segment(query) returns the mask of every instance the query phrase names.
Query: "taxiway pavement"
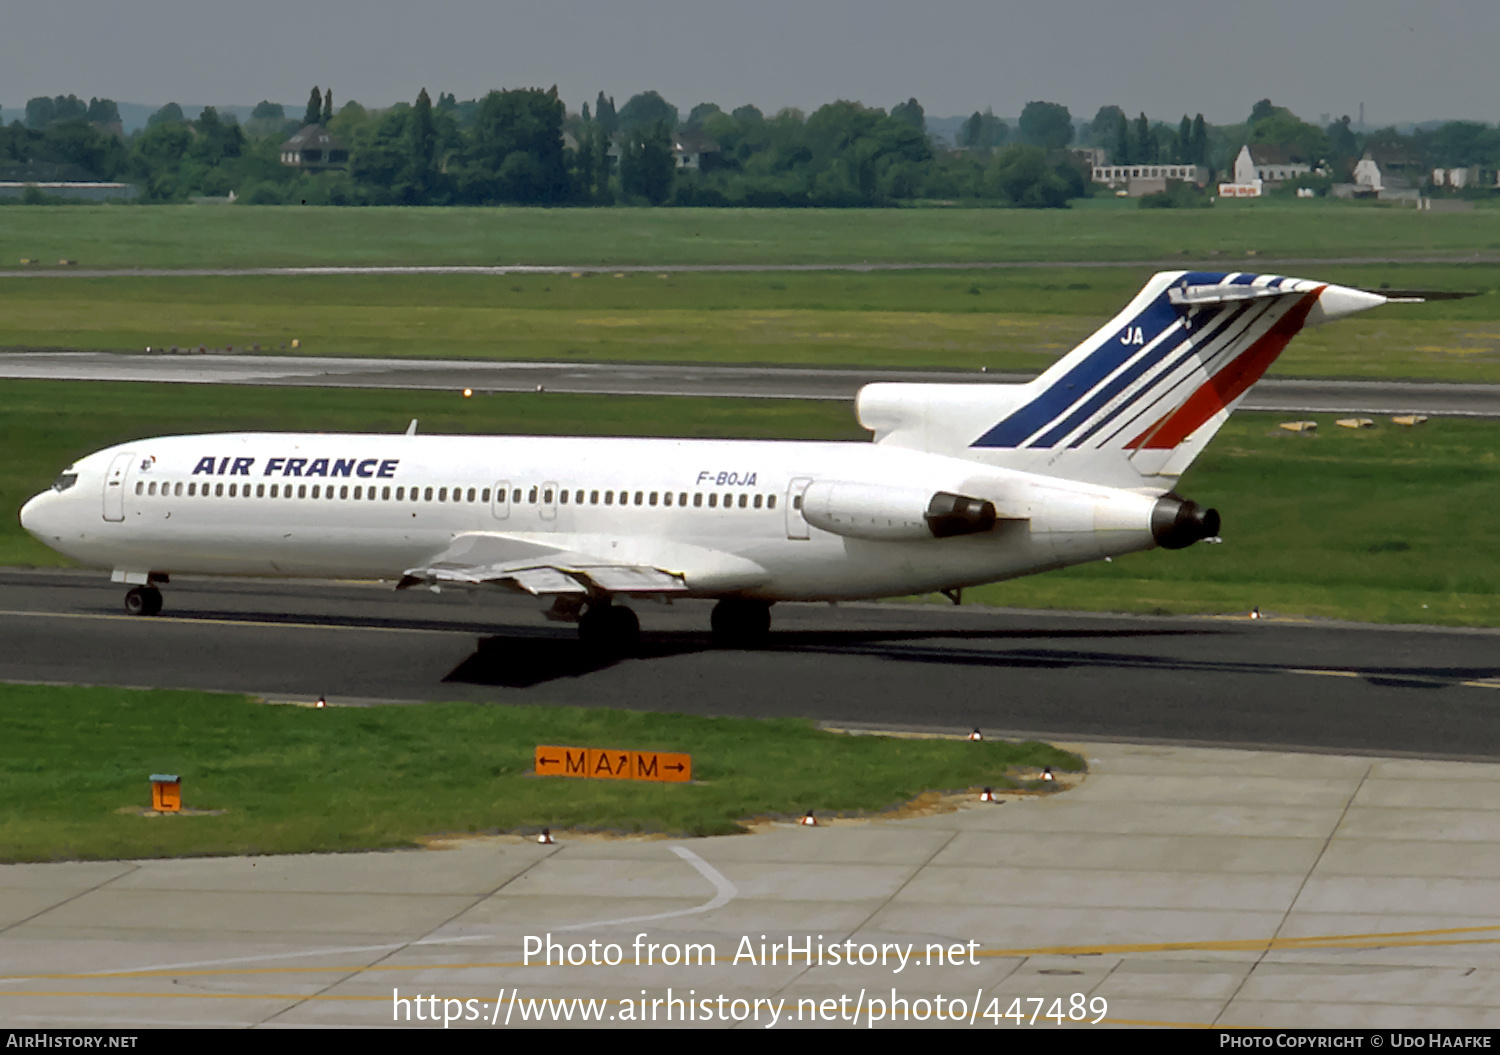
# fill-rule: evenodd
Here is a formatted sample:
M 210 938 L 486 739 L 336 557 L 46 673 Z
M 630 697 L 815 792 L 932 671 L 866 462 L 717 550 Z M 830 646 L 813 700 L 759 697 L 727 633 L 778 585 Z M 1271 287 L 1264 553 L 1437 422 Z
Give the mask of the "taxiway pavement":
M 490 392 L 545 392 L 583 394 L 853 400 L 861 386 L 876 381 L 986 384 L 1025 382 L 1027 375 L 965 371 L 923 371 L 711 365 L 388 359 L 226 354 L 122 354 L 103 352 L 0 352 L 0 378 L 259 385 L 296 387 L 379 388 Z M 1247 395 L 1240 409 L 1290 413 L 1386 414 L 1500 418 L 1500 385 L 1391 381 L 1357 381 L 1268 378 L 1258 383 Z

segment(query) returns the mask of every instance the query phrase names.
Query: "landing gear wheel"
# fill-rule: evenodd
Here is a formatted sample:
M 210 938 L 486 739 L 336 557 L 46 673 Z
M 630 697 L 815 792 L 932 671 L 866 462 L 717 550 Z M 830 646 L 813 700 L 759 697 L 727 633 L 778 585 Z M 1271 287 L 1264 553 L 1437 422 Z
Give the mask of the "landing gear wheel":
M 756 648 L 764 646 L 769 636 L 770 624 L 770 602 L 741 598 L 724 598 L 717 603 L 711 615 L 711 624 L 714 641 L 719 647 L 740 648 Z
M 127 612 L 133 615 L 153 616 L 159 613 L 162 607 L 162 595 L 156 587 L 150 585 L 142 587 L 135 587 L 128 591 L 125 597 L 125 608 Z
M 593 606 L 580 618 L 578 628 L 580 642 L 589 650 L 601 655 L 616 657 L 634 654 L 638 650 L 640 633 L 639 619 L 629 607 L 606 604 Z

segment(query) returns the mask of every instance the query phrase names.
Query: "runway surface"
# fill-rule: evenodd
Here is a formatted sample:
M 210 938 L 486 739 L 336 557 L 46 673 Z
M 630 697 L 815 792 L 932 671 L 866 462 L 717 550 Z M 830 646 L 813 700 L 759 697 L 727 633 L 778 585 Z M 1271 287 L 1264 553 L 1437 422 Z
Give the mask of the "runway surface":
M 469 361 L 300 357 L 212 354 L 121 354 L 102 352 L 0 352 L 0 378 L 448 390 L 471 388 L 478 392 L 536 392 L 668 396 L 697 396 L 852 400 L 862 385 L 881 380 L 973 384 L 1026 381 L 1027 375 L 977 372 L 653 364 Z M 1500 418 L 1500 385 L 1413 382 L 1265 379 L 1252 388 L 1241 409 L 1289 413 L 1388 414 Z
M 1500 760 L 1500 632 L 1293 622 L 1062 614 L 914 605 L 777 605 L 770 647 L 760 651 L 718 650 L 709 641 L 707 603 L 637 604 L 645 636 L 641 656 L 607 665 L 587 658 L 569 625 L 546 623 L 535 600 L 406 591 L 372 584 L 185 580 L 167 587 L 165 613 L 153 619 L 123 615 L 123 589 L 96 572 L 0 570 L 0 680 L 216 690 L 361 702 L 447 700 L 609 706 L 685 713 L 807 717 L 843 725 L 960 730 L 978 727 L 994 734 Z

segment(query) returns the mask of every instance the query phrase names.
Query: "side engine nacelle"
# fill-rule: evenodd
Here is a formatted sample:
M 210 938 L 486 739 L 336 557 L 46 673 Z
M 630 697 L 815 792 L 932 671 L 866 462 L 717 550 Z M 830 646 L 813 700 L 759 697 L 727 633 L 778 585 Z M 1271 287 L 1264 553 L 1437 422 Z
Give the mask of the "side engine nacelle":
M 903 541 L 951 537 L 988 531 L 994 526 L 997 516 L 994 504 L 987 500 L 944 492 L 835 481 L 814 481 L 804 492 L 802 510 L 804 517 L 810 525 L 841 536 L 874 540 Z

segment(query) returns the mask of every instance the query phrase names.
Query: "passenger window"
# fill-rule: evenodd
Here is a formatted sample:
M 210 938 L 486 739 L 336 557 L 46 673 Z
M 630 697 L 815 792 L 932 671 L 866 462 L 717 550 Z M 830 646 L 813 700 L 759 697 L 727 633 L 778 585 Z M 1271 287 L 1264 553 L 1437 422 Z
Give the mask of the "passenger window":
M 359 500 L 362 496 L 362 487 L 358 485 L 354 487 L 353 496 L 354 500 Z
M 569 500 L 569 492 L 565 490 L 560 490 L 559 495 L 560 504 L 568 504 Z
M 553 491 L 549 488 L 543 493 L 543 504 L 552 504 L 553 498 Z
M 696 508 L 703 506 L 703 493 L 695 493 L 693 499 L 693 506 Z
M 793 508 L 797 510 L 802 510 L 802 495 L 799 494 L 793 498 Z
M 467 501 L 472 503 L 476 500 L 477 492 L 476 488 L 469 488 L 467 492 Z
M 192 482 L 188 484 L 188 497 L 196 496 L 196 482 Z
M 708 504 L 710 508 L 716 508 L 717 506 L 718 495 L 715 493 L 710 493 L 708 497 Z
M 215 497 L 222 497 L 224 493 L 224 485 L 218 482 L 215 486 Z
M 576 490 L 574 498 L 575 504 L 584 504 L 584 496 L 585 492 L 582 490 Z
M 179 482 L 174 485 L 174 497 L 180 497 L 183 493 L 183 484 Z
M 590 491 L 590 505 L 597 505 L 599 502 L 600 493 L 596 490 Z
M 649 505 L 654 506 L 658 505 L 658 492 L 651 492 L 649 495 Z
M 404 500 L 404 487 L 399 487 L 396 489 L 396 493 L 395 497 L 398 502 Z
M 311 491 L 311 498 L 318 499 L 321 497 L 321 489 L 320 485 L 313 485 Z
M 609 490 L 605 490 L 604 504 L 608 506 L 613 504 L 613 500 L 614 492 Z
M 679 499 L 678 504 L 685 507 L 688 503 L 688 496 L 686 492 L 679 493 Z
M 773 494 L 767 497 L 767 509 L 775 509 L 777 502 L 777 496 Z
M 635 494 L 635 505 L 640 506 L 644 504 L 644 493 L 638 490 Z
M 539 488 L 534 486 L 529 490 L 528 500 L 530 504 L 535 504 L 538 502 L 539 492 Z
M 758 509 L 762 508 L 763 502 L 763 495 L 757 494 L 754 498 L 753 507 Z
M 433 498 L 433 488 L 427 487 L 424 492 L 424 500 L 430 502 Z
M 729 493 L 724 493 L 724 508 L 730 508 L 733 504 L 733 495 Z
M 230 497 L 236 497 L 236 493 L 237 485 L 234 483 L 230 483 L 228 493 Z M 154 494 L 155 484 L 151 484 L 151 490 Z
M 662 495 L 663 505 L 669 507 L 673 504 L 673 496 L 671 492 L 664 492 Z
M 743 509 L 747 507 L 748 501 L 748 494 L 742 493 L 739 497 L 738 504 L 739 508 Z
M 522 500 L 522 491 L 519 487 L 513 490 L 512 499 L 512 503 L 519 504 Z
M 298 486 L 297 495 L 298 499 L 307 498 L 307 485 L 303 484 Z

